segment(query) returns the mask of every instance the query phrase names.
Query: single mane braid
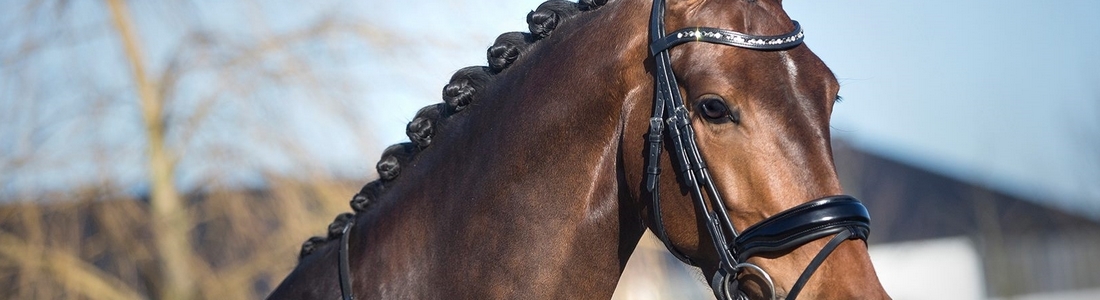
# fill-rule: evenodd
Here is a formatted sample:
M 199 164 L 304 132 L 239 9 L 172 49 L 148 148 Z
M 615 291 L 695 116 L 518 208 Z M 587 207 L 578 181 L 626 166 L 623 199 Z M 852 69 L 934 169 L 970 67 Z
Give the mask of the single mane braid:
M 601 6 L 605 5 L 608 1 L 609 0 L 580 0 L 579 5 L 581 6 L 582 10 L 593 10 Z
M 446 117 L 442 114 L 446 111 L 446 104 L 442 103 L 437 103 L 422 108 L 418 111 L 413 120 L 409 122 L 406 128 L 406 133 L 410 140 L 420 149 L 427 148 L 431 142 L 437 126 L 441 118 Z
M 487 51 L 488 64 L 494 74 L 502 71 L 509 66 L 524 53 L 534 41 L 532 34 L 520 32 L 509 32 L 499 36 L 491 47 Z
M 299 260 L 307 256 L 313 252 L 317 248 L 324 244 L 327 240 L 325 237 L 313 236 L 303 243 L 300 250 L 299 256 Z
M 531 34 L 537 39 L 543 39 L 549 37 L 552 31 L 565 20 L 580 12 L 580 8 L 577 4 L 563 0 L 551 0 L 543 3 L 535 10 L 528 14 L 527 20 Z
M 356 213 L 367 211 L 370 207 L 381 195 L 384 190 L 384 185 L 380 180 L 376 180 L 370 182 L 363 186 L 359 192 L 353 197 L 349 204 Z
M 452 77 L 449 84 L 446 85 L 443 90 L 443 99 L 453 112 L 458 112 L 464 109 L 474 101 L 477 92 L 487 86 L 491 78 L 490 72 L 488 67 L 478 66 L 473 66 L 459 69 Z
M 338 215 L 328 227 L 328 233 L 327 238 L 330 240 L 334 239 L 339 238 L 342 233 L 343 229 L 352 218 L 354 218 L 354 214 L 350 213 L 343 213 Z
M 399 143 L 388 147 L 383 152 L 381 160 L 376 165 L 377 172 L 383 182 L 391 181 L 397 178 L 400 173 L 403 166 L 407 166 L 419 149 L 412 143 Z

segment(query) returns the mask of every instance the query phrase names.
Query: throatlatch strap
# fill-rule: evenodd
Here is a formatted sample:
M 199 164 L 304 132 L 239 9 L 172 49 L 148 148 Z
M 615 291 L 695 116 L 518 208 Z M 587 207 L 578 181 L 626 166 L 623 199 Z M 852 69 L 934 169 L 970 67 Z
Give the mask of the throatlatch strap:
M 341 244 L 339 250 L 339 268 L 340 284 L 343 300 L 354 300 L 354 296 L 351 289 L 350 264 L 349 260 L 348 247 L 349 233 L 351 228 L 354 223 L 354 218 L 351 218 L 341 231 Z

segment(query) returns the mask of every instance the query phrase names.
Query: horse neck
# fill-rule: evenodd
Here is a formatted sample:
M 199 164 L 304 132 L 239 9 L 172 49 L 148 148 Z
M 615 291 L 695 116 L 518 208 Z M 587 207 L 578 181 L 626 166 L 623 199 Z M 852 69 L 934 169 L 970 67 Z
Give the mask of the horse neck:
M 644 228 L 636 207 L 625 191 L 621 160 L 623 97 L 631 90 L 622 87 L 620 63 L 607 59 L 627 44 L 644 42 L 644 22 L 633 21 L 633 41 L 623 41 L 623 31 L 611 34 L 596 29 L 623 21 L 600 12 L 614 13 L 611 6 L 570 20 L 494 80 L 473 105 L 450 118 L 433 142 L 396 181 L 380 202 L 380 208 L 360 218 L 353 232 L 365 232 L 352 238 L 354 268 L 356 293 L 371 298 L 437 298 L 458 296 L 464 298 L 609 298 Z M 637 50 L 638 59 L 629 63 L 640 69 L 645 50 Z

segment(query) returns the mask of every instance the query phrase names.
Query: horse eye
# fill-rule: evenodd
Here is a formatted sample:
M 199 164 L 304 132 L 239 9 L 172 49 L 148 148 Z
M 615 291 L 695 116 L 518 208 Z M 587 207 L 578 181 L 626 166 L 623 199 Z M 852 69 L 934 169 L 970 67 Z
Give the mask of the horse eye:
M 730 114 L 729 109 L 725 102 L 720 99 L 712 98 L 703 101 L 700 105 L 700 110 L 703 116 L 713 121 L 719 121 L 724 118 L 728 118 Z

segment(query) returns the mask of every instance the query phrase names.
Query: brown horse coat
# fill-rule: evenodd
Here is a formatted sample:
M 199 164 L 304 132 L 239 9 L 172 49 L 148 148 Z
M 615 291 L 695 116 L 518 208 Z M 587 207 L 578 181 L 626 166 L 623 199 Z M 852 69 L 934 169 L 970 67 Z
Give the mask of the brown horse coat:
M 502 37 L 494 47 L 509 43 L 519 46 L 500 50 L 494 67 L 463 69 L 444 92 L 448 105 L 409 125 L 414 142 L 430 131 L 430 145 L 400 150 L 413 155 L 392 162 L 400 165 L 399 175 L 370 189 L 370 208 L 356 214 L 349 238 L 352 290 L 358 299 L 610 299 L 622 270 L 647 225 L 648 194 L 643 186 L 645 136 L 653 101 L 653 62 L 648 52 L 649 0 L 617 0 L 596 9 L 602 3 L 549 1 L 528 17 L 536 34 Z M 828 121 L 839 86 L 829 69 L 804 45 L 785 51 L 764 52 L 695 43 L 673 49 L 672 58 L 702 151 L 724 196 L 735 226 L 742 229 L 778 212 L 811 199 L 842 193 L 832 165 Z M 666 19 L 668 29 L 705 25 L 753 34 L 776 34 L 789 31 L 791 23 L 777 0 L 672 1 Z M 827 259 L 801 294 L 807 299 L 886 299 L 861 241 L 847 241 Z M 661 176 L 663 221 L 676 248 L 695 260 L 704 271 L 712 271 L 717 261 L 693 205 L 675 176 Z M 270 299 L 336 299 L 340 297 L 337 267 L 338 243 L 315 241 Z M 751 260 L 771 272 L 782 295 L 825 242 L 816 241 L 786 253 Z M 739 122 L 714 123 L 697 116 L 700 100 L 718 96 L 740 115 Z M 746 288 L 754 298 L 766 294 L 754 280 L 746 279 Z M 674 170 L 666 155 L 663 170 Z

